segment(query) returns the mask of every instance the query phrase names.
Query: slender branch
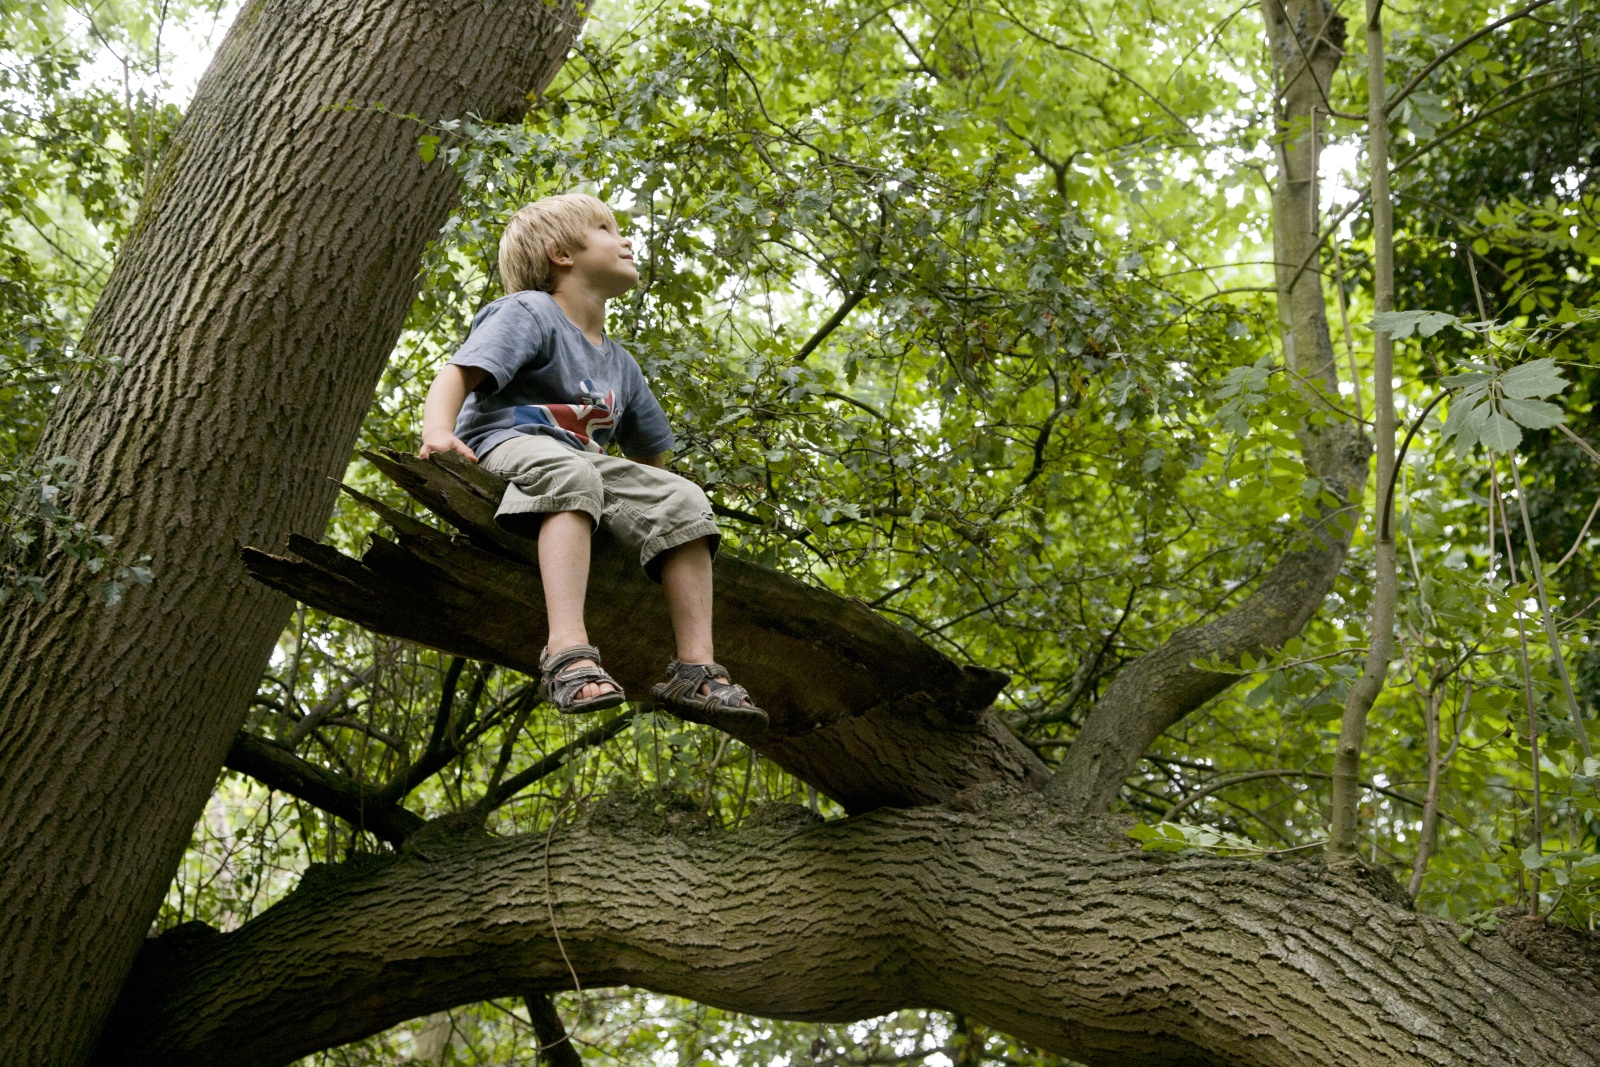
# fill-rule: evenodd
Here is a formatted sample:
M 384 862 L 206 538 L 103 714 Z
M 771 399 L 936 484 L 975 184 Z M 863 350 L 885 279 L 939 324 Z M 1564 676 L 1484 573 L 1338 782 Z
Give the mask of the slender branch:
M 1555 0 L 1535 0 L 1535 2 L 1484 27 L 1442 52 L 1431 61 L 1405 86 L 1390 99 L 1385 108 L 1386 113 L 1390 114 L 1442 64 L 1461 51 L 1495 30 L 1527 16 L 1536 10 L 1549 4 Z
M 891 421 L 874 407 L 867 403 L 849 395 L 825 389 L 818 394 L 850 404 L 866 412 L 884 423 L 892 425 Z
M 1271 769 L 1242 773 L 1219 780 L 1186 795 L 1172 806 L 1160 821 L 1171 822 L 1186 809 L 1206 798 L 1226 788 L 1249 781 L 1270 778 L 1300 777 L 1316 779 L 1329 779 L 1334 776 L 1327 772 L 1312 770 L 1282 769 Z M 1380 786 L 1369 780 L 1362 780 L 1360 784 L 1365 788 L 1419 808 L 1424 803 L 1391 788 Z
M 1422 825 L 1411 877 L 1407 889 L 1408 896 L 1414 900 L 1418 897 L 1436 840 L 1439 814 L 1439 786 L 1443 767 L 1449 763 L 1459 749 L 1472 693 L 1472 681 L 1469 677 L 1464 684 L 1461 713 L 1457 716 L 1455 736 L 1449 749 L 1441 759 L 1438 751 L 1440 694 L 1437 689 L 1425 696 L 1425 710 L 1427 714 L 1429 769 L 1428 783 L 1424 803 Z
M 841 325 L 851 312 L 868 295 L 864 286 L 848 294 L 840 306 L 795 353 L 792 362 L 803 362 L 817 347 L 821 345 L 834 330 Z
M 1598 497 L 1571 548 L 1559 561 L 1550 568 L 1551 572 L 1569 562 L 1582 546 L 1597 513 L 1600 513 L 1600 497 Z
M 1595 75 L 1595 71 L 1581 71 L 1576 74 L 1547 84 L 1496 106 L 1480 112 L 1438 135 L 1395 164 L 1393 170 L 1397 172 L 1408 167 L 1421 157 L 1451 138 L 1499 112 L 1518 106 L 1540 96 L 1572 83 L 1582 81 Z
M 457 686 L 466 662 L 464 657 L 456 656 L 451 658 L 441 689 L 440 699 L 427 749 L 431 752 L 439 749 L 444 745 L 453 709 Z
M 1198 135 L 1185 121 L 1154 93 L 1129 74 L 1112 64 L 1089 53 L 1046 36 L 1033 29 L 1007 6 L 1003 0 L 996 5 L 1025 34 L 1052 48 L 1083 58 L 1101 67 L 1126 82 L 1154 103 L 1186 133 L 1198 140 Z
M 1045 421 L 1034 443 L 1032 465 L 1020 484 L 1023 488 L 1030 485 L 1044 470 L 1044 453 L 1049 441 L 1053 427 L 1058 418 L 1070 407 L 1069 403 L 1064 402 L 1057 405 Z
M 530 1015 L 530 1020 L 539 1044 L 538 1049 L 540 1063 L 553 1067 L 582 1067 L 582 1059 L 576 1050 L 564 1025 L 549 996 L 542 993 L 526 993 L 523 998 Z
M 479 806 L 486 812 L 502 806 L 527 787 L 555 772 L 573 757 L 584 751 L 604 743 L 619 734 L 639 713 L 635 707 L 584 733 L 573 741 L 549 754 L 486 792 Z
M 333 690 L 328 696 L 294 725 L 282 740 L 283 744 L 292 749 L 296 747 L 328 716 L 341 707 L 351 692 L 372 682 L 377 675 L 378 665 L 374 663 L 358 673 L 350 676 Z
M 1444 398 L 1452 393 L 1454 389 L 1445 389 L 1438 394 L 1423 410 L 1413 422 L 1404 439 L 1394 462 L 1394 469 L 1398 470 L 1403 463 L 1410 443 L 1428 415 Z M 1391 478 L 1387 493 L 1384 498 L 1379 527 L 1381 537 L 1391 537 L 1390 520 L 1397 479 Z
M 1393 651 L 1393 632 L 1397 603 L 1397 570 L 1394 538 L 1382 519 L 1377 526 L 1369 633 L 1370 646 L 1362 674 L 1348 691 L 1335 753 L 1329 854 L 1339 860 L 1353 859 L 1356 853 L 1361 758 L 1365 742 L 1367 718 L 1385 684 Z M 1385 95 L 1384 43 L 1381 22 L 1382 0 L 1367 0 L 1368 93 L 1370 104 L 1368 128 L 1373 229 L 1374 309 L 1379 314 L 1392 311 L 1394 300 L 1393 253 L 1393 205 L 1389 187 L 1389 123 L 1383 102 Z M 1373 374 L 1378 499 L 1386 519 L 1396 468 L 1392 337 L 1387 331 L 1375 331 Z
M 1520 512 L 1541 615 L 1579 745 L 1586 759 L 1593 755 L 1583 718 L 1566 663 L 1558 630 L 1550 605 L 1542 567 L 1534 539 L 1534 535 L 1519 468 L 1514 451 L 1508 457 Z

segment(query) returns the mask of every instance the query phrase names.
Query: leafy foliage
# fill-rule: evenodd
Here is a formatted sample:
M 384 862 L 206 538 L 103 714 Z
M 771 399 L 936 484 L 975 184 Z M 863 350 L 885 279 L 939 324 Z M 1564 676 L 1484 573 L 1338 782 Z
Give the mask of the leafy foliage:
M 1374 712 L 1363 817 L 1369 857 L 1418 884 L 1418 907 L 1484 929 L 1509 905 L 1588 925 L 1599 903 L 1597 764 L 1582 759 L 1554 657 L 1567 650 L 1591 719 L 1600 677 L 1588 619 L 1600 589 L 1590 497 L 1600 497 L 1598 462 L 1563 433 L 1595 439 L 1592 366 L 1600 350 L 1594 269 L 1595 11 L 1561 0 L 1453 54 L 1396 107 L 1399 307 L 1422 309 L 1371 315 L 1369 223 L 1354 208 L 1319 266 L 1337 292 L 1347 377 L 1339 397 L 1308 397 L 1284 366 L 1271 290 L 1272 75 L 1255 16 L 1233 6 L 937 0 L 919 5 L 618 3 L 600 8 L 572 59 L 523 124 L 415 123 L 420 161 L 460 173 L 460 203 L 426 258 L 421 290 L 362 431 L 361 446 L 415 447 L 425 385 L 499 286 L 493 256 L 504 216 L 527 199 L 580 186 L 612 202 L 641 251 L 642 284 L 614 307 L 610 328 L 641 359 L 684 444 L 674 464 L 709 488 L 731 549 L 867 603 L 957 658 L 1010 672 L 999 713 L 1046 760 L 1057 757 L 1120 668 L 1181 630 L 1237 606 L 1327 497 L 1302 460 L 1297 430 L 1372 410 L 1354 322 L 1398 341 L 1403 424 L 1414 428 L 1392 507 L 1401 546 L 1400 666 Z M 70 517 L 69 461 L 28 459 L 60 375 L 91 372 L 72 348 L 178 110 L 94 73 L 102 47 L 150 63 L 156 14 L 138 5 L 98 9 L 89 29 L 67 8 L 7 7 L 0 137 L 0 366 L 4 592 L 45 595 L 32 562 L 53 546 L 103 570 L 115 588 L 150 578 Z M 1148 847 L 1250 856 L 1313 848 L 1325 837 L 1328 770 L 1339 710 L 1363 652 L 1372 543 L 1366 528 L 1324 610 L 1289 644 L 1216 665 L 1240 683 L 1162 737 L 1122 794 L 1125 809 L 1161 820 L 1134 832 Z M 572 723 L 535 708 L 527 679 L 374 638 L 339 620 L 299 610 L 261 682 L 247 728 L 353 780 L 395 782 L 444 736 L 460 745 L 402 798 L 425 817 L 470 809 L 492 783 L 578 740 Z M 1060 1063 L 958 1018 L 916 1011 L 848 1027 L 762 1023 L 659 997 L 620 992 L 560 999 L 582 1049 L 627 1061 Z M 664 791 L 729 827 L 774 803 L 839 813 L 733 740 L 641 713 L 493 810 L 492 830 L 547 830 L 622 782 Z M 236 926 L 283 896 L 305 870 L 387 847 L 307 805 L 230 774 L 212 798 L 159 922 Z M 325 1063 L 532 1061 L 519 1004 L 473 1005 L 313 1059 Z M 1399 16 L 1389 44 L 1400 85 L 1483 23 L 1479 8 L 1451 3 Z M 371 516 L 342 501 L 326 538 L 353 551 L 373 530 Z M 1560 646 L 1541 633 L 1531 551 L 1545 559 Z M 1366 110 L 1358 55 L 1337 78 L 1334 111 Z M 412 506 L 358 459 L 345 480 L 403 510 Z M 1330 152 L 1355 143 L 1338 125 Z

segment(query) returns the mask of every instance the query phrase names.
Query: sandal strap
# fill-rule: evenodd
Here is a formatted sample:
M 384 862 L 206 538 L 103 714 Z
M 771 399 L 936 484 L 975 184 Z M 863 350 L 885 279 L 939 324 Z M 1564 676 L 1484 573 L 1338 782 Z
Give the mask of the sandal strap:
M 568 703 L 577 692 L 590 683 L 602 683 L 609 684 L 616 688 L 616 683 L 605 670 L 589 667 L 579 667 L 551 676 L 546 688 L 553 691 L 554 698 L 561 704 Z
M 584 659 L 593 660 L 598 666 L 601 662 L 599 649 L 587 644 L 575 644 L 552 654 L 548 648 L 542 650 L 538 666 L 542 673 L 551 674 L 560 672 L 561 668 L 577 660 Z
M 667 668 L 668 680 L 664 693 L 672 699 L 706 711 L 727 710 L 750 710 L 743 702 L 750 699 L 745 687 L 732 683 L 730 673 L 718 663 L 693 664 L 674 659 Z M 699 692 L 701 685 L 709 686 L 710 691 L 704 695 Z
M 599 664 L 600 655 L 597 649 L 588 644 L 577 644 L 551 654 L 547 648 L 540 655 L 541 689 L 546 699 L 555 705 L 558 711 L 570 711 L 610 697 L 620 697 L 623 689 Z M 585 701 L 576 701 L 576 696 L 580 690 L 591 683 L 610 685 L 613 691 Z M 593 665 L 576 665 L 577 660 L 592 660 Z

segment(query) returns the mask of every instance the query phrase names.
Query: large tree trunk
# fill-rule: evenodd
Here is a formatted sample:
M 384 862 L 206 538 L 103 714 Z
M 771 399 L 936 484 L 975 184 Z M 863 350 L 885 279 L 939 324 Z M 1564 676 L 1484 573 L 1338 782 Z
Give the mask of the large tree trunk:
M 51 603 L 37 608 L 14 599 L 0 623 L 0 1016 L 4 1062 L 40 1067 L 83 1061 L 151 922 L 291 604 L 246 577 L 237 547 L 320 532 L 379 372 L 405 320 L 423 248 L 446 218 L 456 180 L 446 165 L 421 162 L 408 112 L 424 119 L 515 116 L 560 66 L 580 24 L 572 4 L 469 0 L 254 0 L 244 8 L 201 84 L 85 334 L 85 349 L 124 362 L 121 372 L 73 384 L 61 398 L 44 437 L 43 454 L 77 457 L 84 485 L 75 509 L 129 556 L 151 554 L 157 581 L 112 609 L 88 601 L 86 576 L 55 560 Z
M 1237 662 L 1241 656 L 1277 649 L 1300 633 L 1331 590 L 1344 562 L 1365 486 L 1370 448 L 1358 424 L 1334 415 L 1326 425 L 1303 424 L 1297 432 L 1307 473 L 1319 480 L 1338 502 L 1321 507 L 1309 533 L 1299 536 L 1246 599 L 1216 620 L 1176 632 L 1166 643 L 1122 668 L 1090 713 L 1047 790 L 1054 801 L 1075 813 L 1107 811 L 1151 744 L 1169 727 L 1233 685 L 1240 676 L 1197 667 L 1197 661 Z M 1330 416 L 1338 401 L 1338 375 L 1329 331 L 1319 261 L 1316 160 L 1326 138 L 1329 85 L 1343 55 L 1345 21 L 1326 0 L 1263 0 L 1263 13 L 1276 76 L 1278 151 L 1272 215 L 1275 269 L 1286 366 L 1313 409 Z
M 697 811 L 636 797 L 602 800 L 582 828 L 503 839 L 418 834 L 403 856 L 318 872 L 286 900 L 232 934 L 192 925 L 151 942 L 107 1031 L 99 1061 L 109 1065 L 269 1067 L 459 1003 L 565 988 L 628 984 L 773 1018 L 849 1021 L 913 1005 L 953 1010 L 1089 1064 L 1376 1067 L 1446 1064 L 1594 1065 L 1600 1062 L 1600 961 L 1590 936 L 1563 931 L 1538 966 L 1494 936 L 1463 940 L 1458 926 L 1411 913 L 1401 899 L 1380 897 L 1382 872 L 1333 872 L 1313 862 L 1234 861 L 1138 853 L 1112 829 L 1063 821 L 1035 794 L 998 795 L 991 785 L 956 809 L 888 810 L 822 825 L 801 808 L 763 809 L 759 825 L 730 834 L 711 830 Z

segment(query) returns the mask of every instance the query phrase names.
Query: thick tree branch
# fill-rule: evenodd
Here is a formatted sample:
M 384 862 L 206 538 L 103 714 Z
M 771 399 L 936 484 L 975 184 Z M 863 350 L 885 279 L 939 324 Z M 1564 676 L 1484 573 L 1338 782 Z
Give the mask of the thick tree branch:
M 226 768 L 246 775 L 273 789 L 289 794 L 376 836 L 397 846 L 426 823 L 423 818 L 384 798 L 381 789 L 372 783 L 359 783 L 345 776 L 310 763 L 278 744 L 245 731 L 235 736 L 226 758 Z
M 1499 937 L 1464 938 L 1459 926 L 1411 913 L 1382 873 L 1332 872 L 1318 864 L 1149 855 L 1056 815 L 1026 794 L 972 797 L 967 810 L 884 811 L 823 825 L 803 809 L 765 810 L 762 825 L 723 835 L 691 808 L 608 797 L 580 828 L 502 839 L 417 836 L 402 857 L 319 873 L 284 901 L 231 934 L 184 926 L 149 945 L 101 1044 L 100 1064 L 269 1067 L 462 1002 L 570 988 L 574 971 L 585 987 L 632 985 L 772 1018 L 848 1021 L 911 1006 L 952 1010 L 1087 1064 L 1376 1067 L 1524 1063 L 1558 1067 L 1600 1064 L 1600 967 L 1589 935 L 1535 939 L 1546 965 L 1535 965 Z
M 854 812 L 881 806 L 936 803 L 978 783 L 1005 782 L 1021 788 L 1041 788 L 1047 776 L 1042 764 L 987 710 L 1007 677 L 995 671 L 958 665 L 913 635 L 857 603 L 725 554 L 716 561 L 717 655 L 773 716 L 772 728 L 751 746 Z M 395 452 L 367 457 L 464 535 L 453 539 L 411 518 L 397 524 L 396 542 L 376 536 L 361 561 L 304 538 L 291 538 L 292 557 L 245 550 L 245 562 L 255 577 L 308 603 L 389 635 L 529 673 L 535 672 L 541 633 L 528 620 L 543 618 L 542 588 L 535 566 L 536 544 L 501 532 L 492 517 L 504 483 L 494 475 L 448 452 L 424 461 Z M 607 667 L 629 693 L 642 697 L 671 656 L 671 630 L 663 599 L 626 552 L 602 533 L 594 539 L 588 626 L 605 653 Z

